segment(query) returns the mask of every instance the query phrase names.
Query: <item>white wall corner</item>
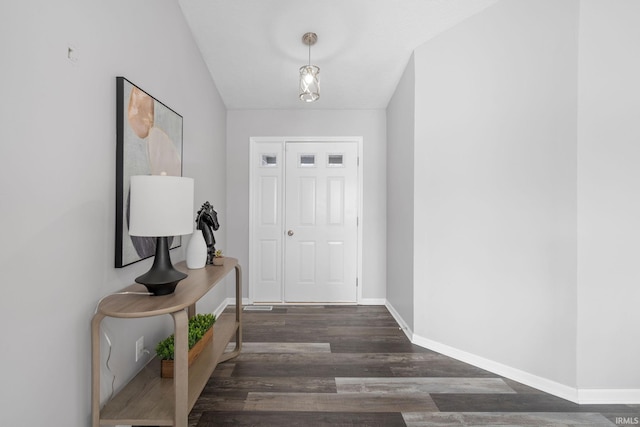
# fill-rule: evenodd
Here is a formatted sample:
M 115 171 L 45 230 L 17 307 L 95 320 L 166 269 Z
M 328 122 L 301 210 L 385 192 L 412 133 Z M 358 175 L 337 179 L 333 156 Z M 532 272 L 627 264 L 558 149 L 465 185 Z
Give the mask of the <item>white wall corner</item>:
M 420 346 L 434 351 L 491 372 L 564 399 L 571 401 L 575 403 L 579 403 L 579 394 L 577 389 L 506 365 L 466 352 L 420 336 L 414 335 L 413 343 Z
M 384 304 L 399 325 L 402 330 L 410 341 L 414 344 L 414 336 L 413 332 L 407 323 L 393 306 L 389 301 L 385 301 Z

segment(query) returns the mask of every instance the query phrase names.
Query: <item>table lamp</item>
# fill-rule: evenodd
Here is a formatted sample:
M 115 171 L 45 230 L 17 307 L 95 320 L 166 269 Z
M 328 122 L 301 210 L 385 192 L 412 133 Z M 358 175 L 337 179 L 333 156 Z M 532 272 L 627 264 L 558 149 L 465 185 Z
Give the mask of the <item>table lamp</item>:
M 156 237 L 155 258 L 151 269 L 146 273 L 136 278 L 136 282 L 145 285 L 148 290 L 155 295 L 165 295 L 173 293 L 179 281 L 187 277 L 185 273 L 176 270 L 172 265 L 169 252 L 168 238 L 172 236 L 192 234 L 194 226 L 193 213 L 194 191 L 194 180 L 191 178 L 161 175 L 150 175 L 146 176 L 132 176 L 130 182 L 130 209 L 129 234 L 133 236 Z

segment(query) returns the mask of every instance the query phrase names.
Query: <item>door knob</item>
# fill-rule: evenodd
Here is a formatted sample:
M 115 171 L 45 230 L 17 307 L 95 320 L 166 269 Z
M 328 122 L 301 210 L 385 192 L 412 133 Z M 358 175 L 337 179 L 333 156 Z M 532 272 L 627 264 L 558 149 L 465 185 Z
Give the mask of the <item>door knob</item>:
M 287 234 L 288 236 L 292 236 L 294 235 L 294 231 L 292 230 L 288 230 Z

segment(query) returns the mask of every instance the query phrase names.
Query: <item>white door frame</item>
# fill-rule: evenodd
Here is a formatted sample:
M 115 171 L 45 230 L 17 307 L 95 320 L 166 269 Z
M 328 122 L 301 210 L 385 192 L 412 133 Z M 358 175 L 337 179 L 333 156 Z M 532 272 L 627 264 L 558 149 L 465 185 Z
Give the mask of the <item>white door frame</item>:
M 254 251 L 255 225 L 257 210 L 255 195 L 255 178 L 254 157 L 258 155 L 258 148 L 260 143 L 279 143 L 281 152 L 280 158 L 284 159 L 284 151 L 286 142 L 356 142 L 358 149 L 358 199 L 357 203 L 358 209 L 357 244 L 357 303 L 361 303 L 363 286 L 362 279 L 362 228 L 364 214 L 363 209 L 363 166 L 364 162 L 363 155 L 363 137 L 349 137 L 250 137 L 250 151 L 249 168 L 250 172 L 249 183 L 249 210 L 249 252 L 248 293 L 249 303 L 254 303 L 254 297 L 256 276 L 255 272 L 258 267 L 253 255 Z M 284 251 L 284 243 L 285 225 L 282 221 L 282 229 L 280 234 L 282 239 L 281 252 Z M 282 252 L 279 256 L 280 262 L 280 271 L 284 273 L 284 256 Z M 284 303 L 284 277 L 281 277 L 282 299 L 279 303 Z M 279 211 L 284 213 L 284 197 L 280 197 Z M 283 194 L 284 186 L 284 176 L 281 180 L 279 194 Z M 284 175 L 284 167 L 282 170 Z

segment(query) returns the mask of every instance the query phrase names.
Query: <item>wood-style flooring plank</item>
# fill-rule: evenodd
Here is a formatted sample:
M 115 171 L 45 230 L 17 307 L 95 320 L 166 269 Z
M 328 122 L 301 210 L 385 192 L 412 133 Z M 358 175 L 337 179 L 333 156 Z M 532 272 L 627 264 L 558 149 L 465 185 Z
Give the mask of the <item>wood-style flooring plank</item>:
M 270 342 L 249 342 L 243 343 L 242 352 L 243 354 L 254 353 L 331 353 L 331 348 L 329 343 L 292 343 Z M 231 342 L 227 347 L 227 351 L 232 351 L 235 347 L 235 343 Z
M 246 427 L 254 426 L 273 427 L 360 427 L 406 427 L 401 414 L 396 412 L 388 413 L 356 413 L 334 412 L 291 412 L 279 411 L 275 412 L 247 411 L 210 412 L 203 415 L 196 427 L 218 427 L 223 426 Z
M 247 326 L 243 329 L 243 339 L 249 342 L 286 342 L 303 343 L 328 342 L 327 327 L 321 326 L 296 327 L 295 325 L 272 326 L 261 324 L 251 328 Z
M 308 364 L 268 363 L 270 364 L 244 362 L 236 363 L 232 376 L 237 377 L 245 376 L 254 377 L 278 377 L 282 376 L 295 377 L 337 377 L 348 376 L 377 377 L 389 377 L 394 375 L 389 367 L 382 362 L 375 364 L 371 363 L 358 365 L 352 365 L 344 364 L 340 365 L 322 364 Z
M 469 394 L 454 393 L 450 394 L 433 394 L 432 398 L 441 412 L 600 412 L 608 410 L 620 413 L 626 413 L 631 409 L 626 405 L 581 405 L 547 394 L 502 394 L 498 395 L 484 394 Z
M 565 427 L 599 427 L 616 426 L 600 414 L 594 413 L 508 413 L 504 412 L 494 413 L 450 412 L 445 413 L 431 412 L 421 413 L 402 413 L 407 427 L 443 427 L 466 426 L 510 426 L 529 427 L 542 426 Z
M 331 377 L 316 378 L 308 377 L 292 377 L 288 376 L 276 377 L 246 377 L 219 377 L 210 379 L 204 389 L 202 395 L 208 395 L 241 392 L 285 392 L 308 393 L 336 393 L 337 391 L 335 379 Z
M 405 377 L 497 377 L 497 375 L 490 372 L 459 361 L 439 360 L 436 359 L 430 362 L 419 363 L 415 363 L 410 366 L 392 366 L 390 369 L 394 376 Z
M 254 411 L 309 411 L 332 412 L 368 412 L 437 411 L 438 409 L 429 395 L 398 394 L 388 395 L 365 393 L 339 394 L 321 393 L 271 393 L 249 392 L 244 409 Z
M 432 353 L 377 353 L 365 354 L 333 353 L 327 354 L 319 353 L 281 354 L 255 353 L 253 354 L 242 354 L 234 360 L 235 366 L 232 376 L 268 377 L 277 376 L 302 377 L 389 377 L 396 376 L 392 370 L 395 368 L 429 365 L 434 363 L 438 366 L 443 361 L 438 361 L 442 356 Z M 451 373 L 443 376 L 451 376 L 455 374 Z
M 429 350 L 423 349 L 406 341 L 378 340 L 380 341 L 345 339 L 329 338 L 331 346 L 332 352 L 337 353 L 370 353 L 391 352 L 400 353 L 423 352 L 429 352 Z
M 450 359 L 436 353 L 364 353 L 360 354 L 342 353 L 274 353 L 243 353 L 233 360 L 234 364 L 254 362 L 266 364 L 273 363 L 304 364 L 328 364 L 332 365 L 341 364 L 356 365 L 377 364 L 382 363 L 400 367 L 405 366 L 409 367 L 418 364 L 427 364 L 436 363 L 443 364 L 452 363 Z M 461 362 L 457 362 L 462 365 L 471 366 Z
M 391 394 L 448 393 L 461 393 L 510 394 L 516 392 L 500 378 L 408 378 L 359 378 L 335 378 L 337 393 L 378 393 Z

